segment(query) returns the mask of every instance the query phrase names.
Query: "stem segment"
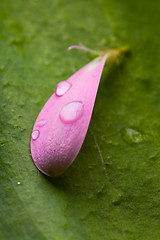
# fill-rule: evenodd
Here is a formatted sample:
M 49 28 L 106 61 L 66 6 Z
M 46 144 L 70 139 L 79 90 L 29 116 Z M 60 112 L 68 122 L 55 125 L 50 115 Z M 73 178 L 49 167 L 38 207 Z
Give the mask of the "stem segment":
M 118 57 L 123 56 L 129 53 L 130 51 L 130 47 L 128 46 L 124 46 L 119 48 L 111 49 L 107 49 L 103 51 L 96 51 L 86 47 L 84 45 L 80 44 L 78 45 L 73 45 L 68 48 L 69 49 L 67 50 L 78 49 L 89 52 L 92 54 L 97 55 L 101 57 L 106 56 L 104 55 L 109 54 L 109 56 L 107 60 L 107 62 L 111 62 L 118 58 Z

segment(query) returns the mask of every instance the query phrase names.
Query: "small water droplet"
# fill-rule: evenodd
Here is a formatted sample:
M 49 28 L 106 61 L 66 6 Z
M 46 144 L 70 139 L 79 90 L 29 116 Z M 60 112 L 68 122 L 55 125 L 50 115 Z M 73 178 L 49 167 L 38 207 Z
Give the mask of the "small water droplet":
M 122 135 L 124 140 L 128 143 L 140 143 L 144 141 L 145 140 L 145 136 L 144 138 L 143 134 L 136 130 L 129 128 L 125 128 L 124 130 L 123 128 Z
M 70 83 L 66 81 L 63 81 L 59 83 L 58 84 L 56 87 L 56 88 L 55 92 L 57 96 L 63 96 L 71 87 L 72 86 L 71 83 Z
M 32 139 L 35 140 L 39 137 L 40 133 L 39 130 L 36 130 L 32 132 Z
M 69 103 L 65 105 L 64 105 L 60 113 L 60 119 L 65 123 L 72 123 L 76 121 L 81 117 L 83 113 L 84 107 L 83 103 L 79 101 L 74 101 Z
M 22 183 L 18 181 L 17 184 L 20 185 Z
M 36 126 L 41 127 L 42 127 L 46 124 L 46 120 L 40 120 L 36 122 Z

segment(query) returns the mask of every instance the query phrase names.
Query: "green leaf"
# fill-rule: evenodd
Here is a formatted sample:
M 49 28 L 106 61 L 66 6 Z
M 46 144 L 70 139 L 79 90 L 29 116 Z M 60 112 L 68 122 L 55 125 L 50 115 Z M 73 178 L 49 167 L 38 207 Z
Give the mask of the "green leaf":
M 160 106 L 160 42 L 159 37 L 160 5 L 158 1 L 137 0 L 133 1 L 103 0 L 99 1 L 31 0 L 24 1 L 18 0 L 1 0 L 0 15 L 0 85 L 1 89 L 0 102 L 0 209 L 0 239 L 5 240 L 105 240 L 156 240 L 160 238 Z M 33 124 L 39 112 L 47 100 L 53 93 L 57 83 L 67 78 L 81 67 L 90 61 L 88 54 L 80 51 L 67 52 L 67 47 L 80 42 L 93 49 L 100 50 L 105 46 L 111 48 L 129 45 L 132 50 L 130 57 L 126 59 L 123 65 L 114 66 L 108 73 L 103 74 L 90 126 L 83 146 L 76 160 L 63 176 L 55 178 L 49 178 L 40 173 L 34 165 L 30 153 L 30 140 Z

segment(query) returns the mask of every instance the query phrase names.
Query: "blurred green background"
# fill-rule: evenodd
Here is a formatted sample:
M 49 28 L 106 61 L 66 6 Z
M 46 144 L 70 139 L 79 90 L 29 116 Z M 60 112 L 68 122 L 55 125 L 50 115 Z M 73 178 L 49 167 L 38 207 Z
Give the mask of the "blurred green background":
M 0 145 L 0 239 L 5 240 L 105 240 L 160 240 L 160 95 L 160 26 L 160 1 L 136 0 L 82 0 L 78 1 L 68 0 L 0 0 Z M 91 60 L 90 56 L 85 52 L 77 51 L 68 52 L 66 47 L 80 42 L 93 49 L 112 48 L 130 44 L 131 53 L 122 66 L 116 66 L 107 74 L 103 74 L 98 93 L 90 126 L 82 148 L 77 158 L 71 167 L 60 177 L 51 179 L 40 173 L 33 164 L 30 153 L 30 138 L 34 122 L 39 112 L 47 100 L 52 94 L 58 82 L 66 79 L 81 67 Z

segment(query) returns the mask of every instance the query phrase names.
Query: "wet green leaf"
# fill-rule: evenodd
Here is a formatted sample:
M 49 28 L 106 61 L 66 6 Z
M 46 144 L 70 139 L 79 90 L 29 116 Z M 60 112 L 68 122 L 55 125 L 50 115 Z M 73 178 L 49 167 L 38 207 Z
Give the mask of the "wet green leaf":
M 0 85 L 1 89 L 0 100 L 0 205 L 0 239 L 5 240 L 74 240 L 156 240 L 160 238 L 160 112 L 160 60 L 159 35 L 160 5 L 158 1 L 99 0 L 87 1 L 43 0 L 11 1 L 1 0 L 0 15 Z M 130 57 L 124 61 L 122 65 L 114 66 L 108 73 L 103 74 L 89 130 L 81 151 L 73 165 L 60 177 L 53 179 L 46 177 L 37 170 L 32 161 L 30 153 L 30 138 L 34 122 L 43 105 L 52 94 L 57 83 L 67 78 L 81 67 L 90 61 L 90 56 L 86 53 L 78 51 L 67 52 L 67 47 L 80 42 L 93 49 L 109 48 L 130 45 L 132 50 Z

